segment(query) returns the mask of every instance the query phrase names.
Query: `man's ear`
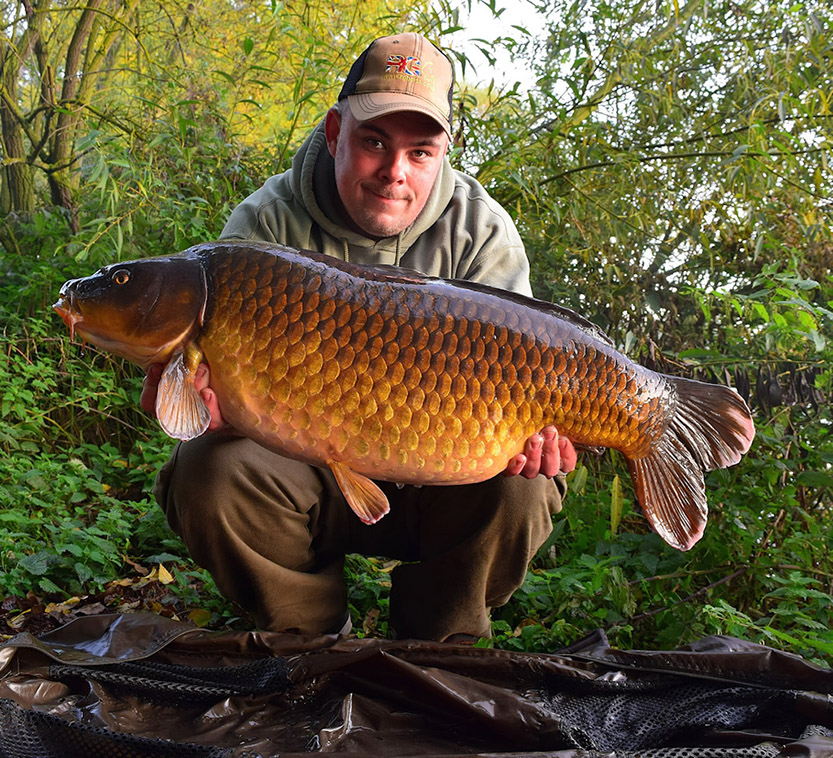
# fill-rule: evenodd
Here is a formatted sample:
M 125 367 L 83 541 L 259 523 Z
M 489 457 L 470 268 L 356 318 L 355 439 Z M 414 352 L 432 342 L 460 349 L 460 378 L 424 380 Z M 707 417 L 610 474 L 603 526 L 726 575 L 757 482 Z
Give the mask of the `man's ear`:
M 330 108 L 326 113 L 325 122 L 325 136 L 331 156 L 335 157 L 337 144 L 341 128 L 341 116 L 338 110 L 334 108 Z

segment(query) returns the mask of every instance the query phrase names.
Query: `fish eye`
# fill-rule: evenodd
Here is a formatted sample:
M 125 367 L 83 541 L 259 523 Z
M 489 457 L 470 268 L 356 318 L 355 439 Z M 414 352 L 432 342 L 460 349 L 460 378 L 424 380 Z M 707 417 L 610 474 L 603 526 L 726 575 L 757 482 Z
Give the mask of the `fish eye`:
M 112 276 L 112 280 L 115 284 L 120 286 L 126 284 L 130 279 L 130 274 L 127 270 L 123 269 L 118 269 Z

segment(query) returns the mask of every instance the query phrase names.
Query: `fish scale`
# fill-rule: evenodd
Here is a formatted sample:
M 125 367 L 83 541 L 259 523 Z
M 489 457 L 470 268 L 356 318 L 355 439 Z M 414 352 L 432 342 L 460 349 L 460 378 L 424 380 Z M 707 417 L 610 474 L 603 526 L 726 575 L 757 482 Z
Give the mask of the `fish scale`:
M 175 256 L 113 264 L 88 277 L 65 283 L 55 309 L 75 333 L 142 366 L 165 363 L 155 409 L 165 432 L 184 440 L 206 431 L 211 417 L 193 380 L 199 363 L 206 362 L 224 419 L 239 431 L 280 454 L 331 469 L 347 501 L 363 521 L 373 524 L 389 510 L 388 501 L 373 479 L 418 484 L 458 484 L 481 481 L 501 473 L 531 435 L 551 424 L 576 444 L 616 448 L 624 455 L 638 498 L 652 526 L 670 545 L 687 550 L 701 537 L 707 518 L 704 471 L 737 463 L 750 446 L 755 432 L 747 406 L 733 389 L 655 373 L 627 359 L 596 326 L 558 306 L 468 282 L 438 279 L 398 268 L 357 266 L 318 254 L 262 243 L 229 240 L 199 245 Z
M 649 374 L 624 378 L 614 353 L 580 343 L 578 329 L 563 321 L 547 318 L 527 308 L 474 291 L 464 300 L 448 296 L 446 282 L 412 284 L 345 277 L 344 287 L 328 286 L 307 258 L 290 259 L 265 255 L 254 249 L 212 255 L 206 262 L 215 293 L 198 344 L 210 366 L 225 418 L 258 440 L 282 439 L 285 454 L 311 461 L 310 450 L 350 462 L 355 471 L 406 483 L 460 483 L 476 472 L 487 478 L 502 471 L 527 438 L 551 422 L 577 442 L 589 440 L 637 455 L 636 442 L 648 439 L 666 388 Z M 626 412 L 599 414 L 611 397 L 604 377 L 618 372 L 617 403 Z M 634 402 L 645 409 L 640 417 L 627 412 Z

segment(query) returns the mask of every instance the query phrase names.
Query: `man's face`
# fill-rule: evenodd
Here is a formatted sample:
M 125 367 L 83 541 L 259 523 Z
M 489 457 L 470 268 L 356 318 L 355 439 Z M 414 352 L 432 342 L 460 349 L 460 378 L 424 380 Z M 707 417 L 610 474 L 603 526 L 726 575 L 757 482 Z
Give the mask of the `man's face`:
M 365 122 L 356 121 L 345 102 L 341 115 L 332 109 L 328 112 L 325 125 L 329 150 L 335 160 L 336 185 L 342 204 L 357 230 L 372 238 L 378 239 L 397 235 L 413 223 L 425 205 L 440 171 L 448 145 L 448 138 L 442 128 L 430 117 L 414 112 L 400 112 Z

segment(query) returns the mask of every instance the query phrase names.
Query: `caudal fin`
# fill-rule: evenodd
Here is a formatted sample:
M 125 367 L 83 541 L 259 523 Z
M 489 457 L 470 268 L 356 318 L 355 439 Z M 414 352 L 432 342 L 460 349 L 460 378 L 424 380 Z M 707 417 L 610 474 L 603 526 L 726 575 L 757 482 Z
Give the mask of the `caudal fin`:
M 638 499 L 651 525 L 667 543 L 681 550 L 688 550 L 700 539 L 705 528 L 708 511 L 703 472 L 737 464 L 753 442 L 755 429 L 748 407 L 738 393 L 727 387 L 671 377 L 664 377 L 675 387 L 678 397 L 677 407 L 662 436 L 648 455 L 639 459 L 627 461 Z

